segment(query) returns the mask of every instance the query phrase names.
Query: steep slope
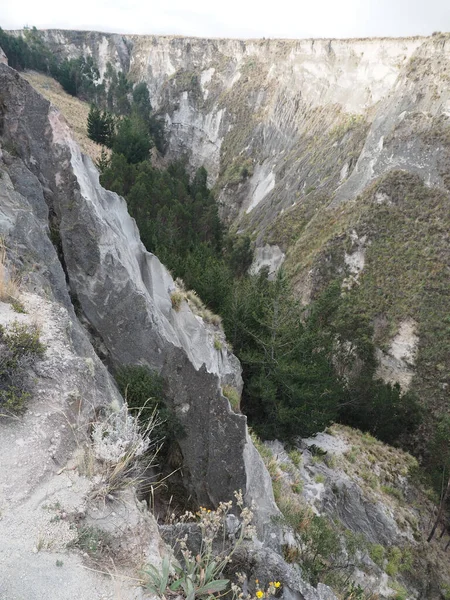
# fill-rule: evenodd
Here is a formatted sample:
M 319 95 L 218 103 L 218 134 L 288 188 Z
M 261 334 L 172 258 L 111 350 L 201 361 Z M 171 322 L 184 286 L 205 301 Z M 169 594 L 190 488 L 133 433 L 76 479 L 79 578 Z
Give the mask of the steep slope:
M 100 157 L 102 148 L 87 137 L 86 124 L 89 112 L 89 105 L 65 92 L 60 84 L 50 77 L 41 73 L 31 71 L 21 74 L 35 89 L 60 110 L 67 120 L 73 134 L 82 151 L 90 157 L 93 161 L 97 161 Z
M 258 501 L 261 508 L 261 529 L 267 521 L 267 516 L 275 511 L 269 478 L 247 434 L 245 417 L 233 413 L 219 386 L 228 383 L 239 389 L 242 384 L 238 360 L 224 347 L 220 351 L 214 348 L 214 336 L 221 333 L 212 330 L 184 304 L 179 312 L 173 310 L 170 295 L 175 287 L 169 274 L 154 255 L 147 254 L 140 241 L 135 223 L 128 215 L 124 200 L 100 187 L 97 173 L 89 159 L 83 156 L 72 138 L 68 127 L 57 111 L 12 70 L 1 64 L 0 78 L 2 121 L 3 168 L 12 180 L 13 193 L 20 193 L 39 211 L 41 234 L 30 248 L 31 232 L 27 238 L 26 229 L 11 228 L 10 220 L 5 219 L 8 248 L 22 243 L 31 263 L 44 264 L 54 296 L 73 312 L 62 269 L 48 237 L 48 203 L 54 240 L 58 241 L 71 293 L 113 364 L 145 364 L 167 375 L 167 393 L 187 435 L 179 442 L 183 456 L 185 484 L 199 502 L 215 504 L 220 500 L 228 500 L 236 489 L 245 490 L 249 502 Z
M 301 552 L 307 570 L 321 569 L 330 577 L 326 552 L 334 553 L 332 562 L 336 573 L 344 572 L 348 563 L 355 565 L 354 578 L 366 592 L 368 597 L 391 598 L 444 598 L 450 579 L 449 563 L 445 550 L 450 541 L 445 531 L 430 544 L 426 541 L 429 533 L 433 504 L 429 496 L 430 490 L 424 489 L 417 479 L 417 460 L 400 450 L 383 444 L 370 435 L 339 425 L 334 425 L 325 432 L 304 440 L 294 449 L 285 447 L 278 441 L 264 443 L 262 450 L 267 465 L 273 478 L 277 501 L 284 514 L 294 523 L 297 536 L 304 538 L 304 546 Z M 316 543 L 313 515 L 319 515 L 318 523 L 323 525 L 322 536 L 326 540 L 326 518 L 340 527 L 349 554 L 343 557 L 330 545 Z M 325 554 L 325 561 L 321 564 L 314 552 Z M 296 557 L 295 548 L 290 548 L 291 556 Z
M 11 328 L 18 323 L 23 327 L 39 324 L 40 340 L 45 346 L 45 355 L 33 369 L 34 389 L 24 416 L 11 419 L 0 418 L 0 451 L 1 455 L 0 486 L 0 597 L 9 600 L 19 600 L 23 598 L 62 600 L 105 600 L 120 592 L 123 599 L 130 600 L 144 599 L 144 593 L 130 580 L 142 566 L 142 560 L 160 563 L 159 551 L 163 546 L 153 517 L 137 502 L 133 494 L 118 495 L 108 508 L 107 514 L 102 514 L 92 497 L 95 481 L 94 473 L 83 472 L 78 460 L 72 460 L 72 454 L 84 447 L 88 423 L 94 423 L 95 415 L 122 401 L 112 381 L 81 330 L 77 334 L 85 344 L 74 347 L 74 332 L 78 325 L 73 314 L 59 303 L 44 298 L 37 293 L 25 293 L 20 296 L 26 313 L 16 313 L 8 303 L 0 302 L 0 322 L 3 327 Z M 112 579 L 86 567 L 87 554 L 79 552 L 79 531 L 98 531 L 109 526 L 111 547 L 115 545 L 114 558 L 119 559 L 121 543 L 128 550 L 126 559 L 121 561 Z M 5 209 L 0 212 L 0 226 L 4 229 Z M 21 209 L 17 196 L 14 200 L 16 210 Z M 116 511 L 117 517 L 111 520 L 110 511 Z M 127 511 L 123 510 L 123 502 L 127 502 Z
M 197 55 L 192 64 L 193 72 L 178 69 L 167 79 L 167 47 L 178 49 L 168 58 L 177 66 L 190 63 L 179 40 L 165 39 L 158 52 L 152 48 L 152 65 L 161 65 L 161 109 L 166 107 L 171 134 L 169 156 L 177 157 L 193 143 L 192 165 L 213 158 L 211 174 L 224 205 L 223 217 L 253 232 L 256 243 L 278 242 L 287 252 L 287 267 L 305 300 L 321 291 L 334 276 L 344 277 L 344 300 L 375 322 L 381 375 L 421 390 L 433 409 L 444 411 L 448 402 L 446 372 L 449 336 L 441 326 L 448 314 L 448 194 L 445 188 L 447 128 L 445 118 L 425 122 L 422 141 L 417 136 L 418 121 L 395 111 L 400 97 L 404 107 L 416 105 L 444 68 L 446 41 L 436 37 L 431 40 L 407 40 L 371 56 L 371 42 L 341 43 L 337 72 L 344 73 L 344 54 L 361 44 L 363 55 L 349 62 L 349 84 L 326 71 L 321 93 L 323 107 L 314 95 L 320 80 L 317 63 L 308 88 L 304 69 L 297 94 L 301 100 L 302 120 L 294 107 L 292 118 L 275 119 L 288 106 L 286 91 L 276 112 L 272 105 L 252 122 L 255 105 L 232 125 L 228 115 L 253 101 L 261 104 L 282 86 L 260 89 L 260 67 L 245 76 L 218 122 L 216 117 L 201 116 L 212 89 L 207 89 L 209 74 L 203 75 L 202 105 L 195 68 L 204 69 L 199 47 L 207 61 L 209 44 L 235 58 L 252 46 L 243 42 L 198 41 Z M 200 502 L 215 504 L 240 484 L 247 492 L 247 499 L 257 503 L 261 526 L 276 512 L 267 475 L 246 432 L 244 418 L 232 413 L 218 386 L 223 382 L 241 384 L 237 366 L 229 352 L 215 350 L 213 341 L 218 332 L 208 327 L 183 304 L 180 312 L 173 311 L 170 296 L 175 287 L 171 277 L 155 257 L 144 251 L 121 198 L 100 188 L 97 174 L 90 160 L 81 155 L 61 117 L 7 68 L 0 67 L 4 189 L 24 195 L 41 216 L 45 249 L 40 235 L 28 235 L 27 227 L 10 230 L 11 215 L 6 215 L 3 224 L 11 242 L 18 236 L 27 253 L 38 249 L 47 256 L 35 261 L 49 269 L 45 277 L 32 273 L 35 286 L 46 284 L 72 312 L 60 264 L 46 237 L 48 221 L 59 246 L 72 296 L 109 360 L 116 364 L 142 362 L 158 369 L 165 377 L 173 406 L 188 431 L 188 438 L 180 443 L 186 467 L 186 486 Z M 94 47 L 98 61 L 116 57 L 118 36 L 79 35 L 69 51 L 73 54 Z M 370 92 L 349 94 L 361 79 L 366 64 L 388 64 L 378 82 L 371 79 Z M 294 206 L 282 212 L 302 173 L 307 173 Z M 280 48 L 295 48 L 296 42 L 270 42 L 268 54 L 274 61 Z M 423 109 L 445 110 L 446 90 L 442 88 L 443 105 L 433 95 Z M 389 523 L 373 536 L 375 541 L 389 542 Z M 422 66 L 399 55 L 422 51 Z M 270 263 L 271 252 L 280 263 L 281 251 L 266 247 L 264 260 Z M 297 585 L 304 597 L 318 598 L 316 592 Z M 274 177 L 263 174 L 264 160 L 271 164 Z M 411 64 L 420 74 L 416 82 L 409 81 Z M 390 129 L 383 116 L 391 112 L 396 126 Z M 23 219 L 32 218 L 28 208 L 15 212 Z M 332 62 L 322 41 L 319 55 Z M 296 137 L 296 122 L 303 122 L 302 137 Z M 391 166 L 409 168 L 413 173 L 391 170 Z M 264 176 L 261 184 L 249 195 L 253 183 Z M 216 100 L 229 98 L 220 87 Z M 225 122 L 223 140 L 215 139 Z M 271 150 L 260 164 L 253 160 Z M 142 62 L 150 50 L 142 45 Z M 329 102 L 336 95 L 340 109 Z M 364 117 L 344 112 L 349 107 Z M 44 199 L 52 210 L 48 220 Z M 263 554 L 258 568 L 263 569 L 266 558 Z M 420 87 L 429 73 L 428 87 Z M 129 51 L 132 43 L 119 45 Z M 225 74 L 230 63 L 222 64 Z M 428 173 L 427 185 L 421 179 Z M 304 54 L 299 61 L 305 68 Z
M 67 56 L 94 55 L 103 77 L 108 64 L 125 70 L 134 82 L 146 81 L 154 108 L 165 117 L 168 136 L 168 159 L 187 156 L 192 169 L 204 164 L 219 202 L 222 218 L 235 229 L 251 233 L 257 249 L 257 265 L 279 266 L 285 257 L 285 267 L 305 304 L 318 295 L 334 278 L 346 279 L 346 301 L 372 323 L 380 365 L 379 375 L 417 391 L 432 412 L 442 413 L 448 405 L 448 384 L 445 366 L 450 361 L 448 335 L 438 325 L 446 320 L 448 270 L 447 239 L 449 195 L 449 101 L 450 46 L 447 34 L 436 34 L 429 38 L 348 40 L 234 40 L 136 36 L 47 31 L 42 34 L 53 50 Z M 408 346 L 406 354 L 397 348 Z

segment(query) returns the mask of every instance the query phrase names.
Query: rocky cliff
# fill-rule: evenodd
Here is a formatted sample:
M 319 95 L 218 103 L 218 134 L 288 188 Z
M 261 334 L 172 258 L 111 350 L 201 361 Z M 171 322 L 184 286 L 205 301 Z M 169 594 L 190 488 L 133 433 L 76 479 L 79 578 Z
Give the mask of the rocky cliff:
M 49 44 L 64 56 L 93 55 L 103 76 L 108 63 L 150 86 L 154 108 L 165 116 L 169 138 L 168 158 L 187 154 L 193 168 L 205 164 L 221 205 L 224 220 L 251 233 L 258 248 L 256 265 L 276 268 L 284 261 L 305 302 L 337 274 L 344 279 L 343 286 L 377 322 L 380 374 L 407 387 L 419 372 L 423 388 L 445 400 L 446 340 L 437 350 L 432 339 L 446 313 L 448 253 L 447 131 L 445 74 L 448 46 L 445 35 L 429 39 L 341 41 L 252 41 L 130 37 L 54 31 L 44 33 Z M 145 251 L 122 198 L 101 188 L 93 163 L 80 153 L 62 116 L 10 68 L 0 64 L 1 206 L 0 228 L 12 262 L 24 272 L 27 290 L 48 295 L 50 308 L 31 297 L 26 303 L 50 322 L 49 311 L 61 311 L 61 321 L 54 322 L 63 347 L 70 346 L 80 367 L 74 385 L 92 408 L 121 400 L 109 375 L 96 356 L 80 320 L 85 324 L 103 357 L 112 364 L 146 364 L 164 374 L 170 403 L 188 433 L 181 443 L 185 487 L 201 503 L 215 505 L 241 486 L 248 502 L 255 502 L 260 534 L 270 541 L 270 518 L 276 513 L 269 476 L 247 433 L 244 416 L 233 413 L 220 388 L 225 383 L 241 388 L 238 362 L 228 350 L 214 348 L 214 338 L 221 333 L 192 312 L 186 302 L 176 312 L 170 299 L 176 284 L 158 259 Z M 371 504 L 350 481 L 337 491 L 332 487 L 314 507 L 338 515 L 349 528 L 366 533 L 371 543 L 396 543 L 404 537 L 389 511 Z M 249 557 L 262 574 L 269 563 L 299 598 L 321 599 L 334 597 L 324 585 L 314 591 L 273 551 L 260 550 Z M 65 439 L 50 444 L 60 467 L 66 463 L 70 446 Z M 40 414 L 39 396 L 29 418 L 38 415 L 23 435 L 28 436 Z M 22 441 L 21 433 L 7 426 L 3 437 Z M 357 515 L 349 515 L 344 500 L 351 493 Z M 312 476 L 334 478 L 329 471 L 311 468 Z M 47 481 L 34 462 L 25 468 Z M 52 389 L 72 403 L 73 393 Z M 13 580 L 18 566 L 12 561 L 9 578 Z M 50 428 L 59 407 L 48 413 Z M 306 478 L 314 493 L 320 483 Z M 56 349 L 51 350 L 52 368 L 56 368 Z M 57 380 L 58 374 L 50 369 L 49 377 Z M 41 432 L 44 440 L 50 435 L 48 428 Z M 375 292 L 387 290 L 383 300 Z
M 168 136 L 168 160 L 186 155 L 192 168 L 206 166 L 224 221 L 237 230 L 251 233 L 256 249 L 255 270 L 266 264 L 272 272 L 283 263 L 303 301 L 307 303 L 338 277 L 357 310 L 372 322 L 380 367 L 379 375 L 406 388 L 411 387 L 429 402 L 430 408 L 448 406 L 447 390 L 449 382 L 442 366 L 450 360 L 449 340 L 437 345 L 437 333 L 445 316 L 445 297 L 449 294 L 447 271 L 449 261 L 447 240 L 450 149 L 449 106 L 450 41 L 445 33 L 426 38 L 346 40 L 236 40 L 117 35 L 63 31 L 45 31 L 42 35 L 55 52 L 70 56 L 94 56 L 102 77 L 108 64 L 125 71 L 131 80 L 148 84 L 154 109 L 165 119 Z
M 146 252 L 140 241 L 135 223 L 128 215 L 124 200 L 100 187 L 97 172 L 88 158 L 82 155 L 61 115 L 13 70 L 0 64 L 2 164 L 2 207 L 1 230 L 5 244 L 18 268 L 27 273 L 28 285 L 40 293 L 44 291 L 68 310 L 74 325 L 72 336 L 73 344 L 92 350 L 74 312 L 73 304 L 111 365 L 145 364 L 163 374 L 167 382 L 167 395 L 187 435 L 180 441 L 185 485 L 199 503 L 216 505 L 219 501 L 231 498 L 234 490 L 243 489 L 250 504 L 253 500 L 261 507 L 261 532 L 270 514 L 276 514 L 269 477 L 246 431 L 246 418 L 231 411 L 228 400 L 221 394 L 221 385 L 228 384 L 239 390 L 242 385 L 239 362 L 222 344 L 220 351 L 214 347 L 214 338 L 222 334 L 218 328 L 208 325 L 184 303 L 178 312 L 172 308 L 171 296 L 176 287 L 170 275 L 156 257 Z M 50 240 L 50 236 L 58 247 L 59 255 Z

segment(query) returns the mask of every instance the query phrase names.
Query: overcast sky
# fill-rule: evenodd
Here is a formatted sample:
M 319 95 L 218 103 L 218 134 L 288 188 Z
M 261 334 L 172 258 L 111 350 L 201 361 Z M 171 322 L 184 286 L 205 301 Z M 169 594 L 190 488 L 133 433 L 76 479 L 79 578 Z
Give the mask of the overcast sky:
M 45 28 L 84 29 L 123 33 L 170 34 L 210 37 L 352 37 L 428 35 L 435 31 L 450 31 L 450 0 L 229 0 L 102 0 L 0 0 L 0 26 L 5 29 L 20 28 L 26 25 Z

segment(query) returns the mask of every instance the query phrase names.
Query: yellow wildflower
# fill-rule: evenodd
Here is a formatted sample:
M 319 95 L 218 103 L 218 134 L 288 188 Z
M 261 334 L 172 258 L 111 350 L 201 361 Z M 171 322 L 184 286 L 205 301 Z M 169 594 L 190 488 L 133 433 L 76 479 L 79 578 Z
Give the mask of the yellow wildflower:
M 264 592 L 260 590 L 259 589 L 256 593 L 256 597 L 259 599 L 260 599 L 264 596 Z
M 279 588 L 281 584 L 279 581 L 278 581 L 274 582 L 274 584 L 275 588 Z

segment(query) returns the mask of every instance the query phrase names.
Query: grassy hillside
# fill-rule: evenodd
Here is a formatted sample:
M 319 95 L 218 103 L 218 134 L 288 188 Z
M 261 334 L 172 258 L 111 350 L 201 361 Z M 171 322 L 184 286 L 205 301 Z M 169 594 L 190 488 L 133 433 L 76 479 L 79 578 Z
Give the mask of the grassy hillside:
M 409 454 L 380 442 L 370 435 L 341 425 L 335 425 L 315 439 L 306 440 L 306 448 L 284 449 L 279 442 L 263 444 L 254 436 L 255 441 L 272 478 L 274 494 L 283 516 L 282 521 L 292 526 L 297 545 L 287 542 L 284 549 L 286 559 L 300 564 L 304 575 L 316 583 L 320 581 L 332 586 L 340 599 L 376 600 L 381 597 L 390 597 L 398 600 L 415 597 L 426 598 L 447 598 L 450 581 L 449 563 L 445 548 L 449 541 L 447 533 L 430 544 L 425 541 L 429 533 L 435 498 L 433 492 L 422 485 L 417 478 L 417 461 Z M 391 529 L 386 527 L 383 531 L 391 536 L 390 542 L 374 539 L 375 530 L 369 530 L 357 516 L 364 512 L 366 506 L 392 518 Z M 356 596 L 357 586 L 349 583 L 354 577 L 361 588 Z M 333 568 L 328 568 L 331 557 Z
M 308 300 L 317 296 L 335 279 L 351 281 L 343 292 L 337 317 L 341 324 L 349 324 L 357 317 L 372 329 L 372 338 L 377 347 L 387 352 L 402 323 L 409 319 L 415 323 L 419 342 L 411 387 L 424 407 L 427 424 L 421 435 L 422 453 L 426 452 L 436 422 L 448 413 L 450 406 L 449 392 L 450 378 L 448 367 L 450 363 L 450 251 L 448 225 L 450 221 L 450 197 L 445 190 L 427 187 L 418 176 L 400 171 L 393 171 L 378 180 L 357 199 L 334 208 L 326 208 L 326 201 L 316 198 L 316 211 L 311 209 L 314 200 L 308 200 L 283 214 L 273 224 L 271 241 L 276 241 L 282 232 L 289 245 L 285 267 L 300 293 Z M 364 256 L 362 271 L 352 279 L 348 263 L 357 251 L 361 251 L 360 240 L 364 240 L 362 252 Z
M 65 92 L 60 84 L 52 78 L 41 73 L 33 71 L 26 71 L 21 74 L 34 88 L 59 109 L 66 119 L 75 137 L 83 152 L 89 156 L 95 161 L 100 157 L 101 147 L 87 137 L 86 124 L 89 111 L 89 104 Z

